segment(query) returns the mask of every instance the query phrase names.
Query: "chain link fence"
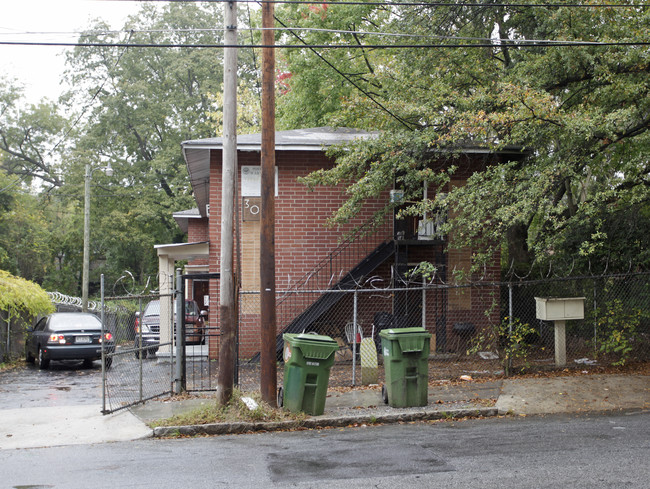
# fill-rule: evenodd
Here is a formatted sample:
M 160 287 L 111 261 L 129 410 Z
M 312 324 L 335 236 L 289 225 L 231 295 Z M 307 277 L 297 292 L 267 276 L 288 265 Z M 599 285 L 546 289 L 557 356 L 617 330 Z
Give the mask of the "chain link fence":
M 332 337 L 340 346 L 330 375 L 330 386 L 349 386 L 364 383 L 364 367 L 371 365 L 376 355 L 378 365 L 376 382 L 383 382 L 380 331 L 393 327 L 424 327 L 431 334 L 429 376 L 433 380 L 454 379 L 466 374 L 473 377 L 510 375 L 525 371 L 574 368 L 585 369 L 650 360 L 650 274 L 633 274 L 489 283 L 482 282 L 459 285 L 438 283 L 414 284 L 398 288 L 361 288 L 350 291 L 291 291 L 298 299 L 305 298 L 301 315 L 315 306 L 320 298 L 337 294 L 336 298 L 327 302 L 332 306 L 315 312 L 305 330 Z M 242 389 L 250 390 L 259 389 L 259 320 L 259 293 L 247 292 L 240 295 L 238 383 Z M 565 363 L 558 366 L 555 352 L 555 322 L 537 319 L 535 298 L 555 298 L 559 297 L 584 298 L 584 318 L 566 321 Z M 296 315 L 278 316 L 278 330 L 290 328 Z M 282 365 L 278 369 L 278 386 L 282 383 Z M 360 346 L 374 344 L 374 352 Z
M 25 345 L 25 333 L 27 329 L 33 323 L 33 318 L 25 314 L 16 314 L 11 311 L 0 311 L 0 363 L 14 361 L 24 355 Z
M 346 387 L 384 381 L 380 333 L 385 329 L 397 327 L 424 327 L 430 334 L 429 379 L 447 380 L 469 375 L 473 377 L 515 375 L 521 372 L 572 368 L 586 370 L 607 366 L 650 361 L 650 273 L 631 274 L 460 284 L 436 283 L 404 283 L 398 288 L 378 288 L 373 280 L 354 290 L 315 290 L 278 293 L 279 298 L 291 296 L 292 307 L 278 308 L 278 360 L 281 356 L 283 332 L 314 332 L 332 337 L 339 345 L 330 374 L 330 387 Z M 113 365 L 105 371 L 104 395 L 106 412 L 112 412 L 149 399 L 172 394 L 178 387 L 173 384 L 179 379 L 171 316 L 168 324 L 144 324 L 147 306 L 153 303 L 174 310 L 173 295 L 155 295 L 104 298 L 104 326 L 115 337 L 116 351 L 107 355 Z M 244 391 L 260 390 L 260 292 L 241 292 L 238 297 L 238 322 L 236 384 Z M 184 377 L 186 389 L 191 392 L 216 390 L 218 382 L 219 318 L 215 312 L 206 323 L 203 342 L 186 346 Z M 565 321 L 564 364 L 557 365 L 555 323 L 538 319 L 536 298 L 583 298 L 584 318 Z M 283 365 L 278 362 L 278 386 L 283 382 Z M 77 307 L 63 301 L 62 309 Z M 146 339 L 154 333 L 154 342 Z

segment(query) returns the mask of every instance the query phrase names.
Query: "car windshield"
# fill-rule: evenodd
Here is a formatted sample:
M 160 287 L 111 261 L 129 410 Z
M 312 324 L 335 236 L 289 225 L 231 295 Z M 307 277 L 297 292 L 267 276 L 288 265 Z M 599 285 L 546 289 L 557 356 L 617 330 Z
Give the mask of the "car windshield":
M 145 318 L 147 316 L 159 316 L 160 314 L 160 302 L 156 300 L 157 301 L 153 301 L 149 302 L 145 309 L 144 314 Z
M 150 316 L 160 316 L 160 301 L 156 300 L 150 302 L 145 309 L 144 314 L 145 317 Z M 197 303 L 191 300 L 185 300 L 185 311 L 186 315 L 193 316 L 198 316 L 199 313 Z M 174 300 L 174 314 L 176 314 L 177 306 L 176 308 L 176 303 Z
M 89 314 L 73 314 L 53 315 L 50 320 L 49 329 L 55 331 L 78 330 L 82 329 L 89 330 L 101 330 L 101 321 L 96 316 Z

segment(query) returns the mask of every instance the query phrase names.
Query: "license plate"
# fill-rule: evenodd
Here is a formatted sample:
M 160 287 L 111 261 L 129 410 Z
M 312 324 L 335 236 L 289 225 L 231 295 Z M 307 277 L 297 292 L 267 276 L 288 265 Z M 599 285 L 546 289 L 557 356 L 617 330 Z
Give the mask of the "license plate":
M 88 336 L 77 336 L 75 339 L 75 343 L 82 343 L 87 344 L 91 343 L 91 338 Z

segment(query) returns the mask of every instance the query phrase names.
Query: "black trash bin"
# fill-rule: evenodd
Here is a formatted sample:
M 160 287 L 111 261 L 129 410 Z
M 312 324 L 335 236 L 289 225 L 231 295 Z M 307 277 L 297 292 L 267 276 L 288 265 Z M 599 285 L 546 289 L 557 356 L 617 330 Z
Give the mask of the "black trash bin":
M 379 334 L 382 330 L 387 329 L 393 327 L 393 314 L 383 311 L 382 311 L 375 313 L 373 320 L 374 331 L 374 335 L 377 352 L 381 352 L 381 339 Z

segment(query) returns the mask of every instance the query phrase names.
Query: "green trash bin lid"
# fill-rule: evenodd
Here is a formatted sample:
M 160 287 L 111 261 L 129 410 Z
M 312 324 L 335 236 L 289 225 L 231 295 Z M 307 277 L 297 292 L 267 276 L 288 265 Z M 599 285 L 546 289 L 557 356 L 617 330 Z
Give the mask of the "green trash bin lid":
M 421 327 L 412 327 L 410 328 L 390 328 L 380 331 L 380 337 L 393 341 L 397 341 L 402 352 L 406 353 L 411 352 L 417 352 L 421 351 L 425 348 L 424 343 L 425 340 L 430 338 L 431 334 L 427 332 L 425 328 Z
M 285 333 L 283 336 L 284 341 L 289 343 L 292 348 L 299 348 L 305 358 L 322 359 L 326 359 L 339 348 L 338 344 L 335 340 L 328 336 L 311 333 L 305 333 L 295 334 Z
M 381 330 L 379 334 L 382 336 L 392 339 L 396 339 L 399 335 L 410 335 L 415 334 L 419 335 L 423 333 L 429 335 L 425 328 L 421 327 L 410 327 L 408 328 L 390 328 Z

